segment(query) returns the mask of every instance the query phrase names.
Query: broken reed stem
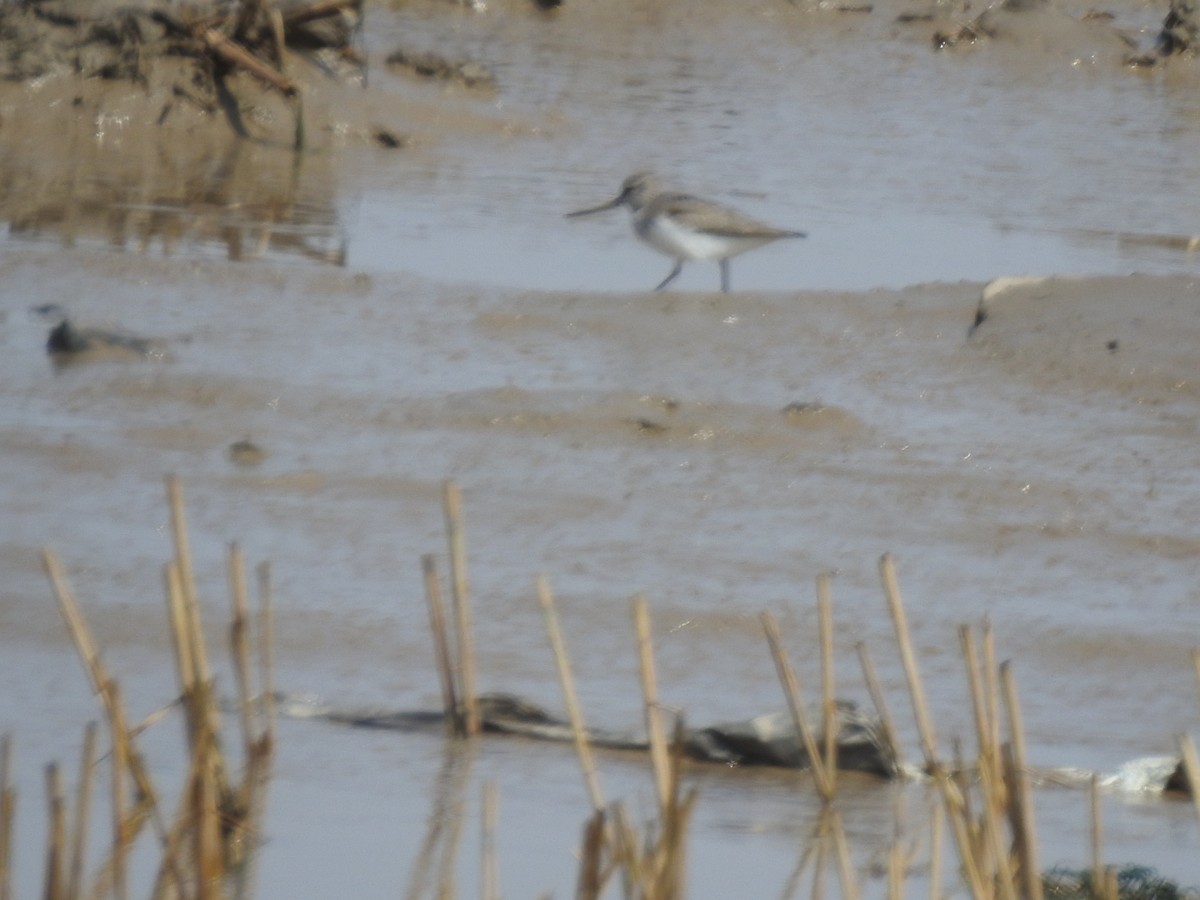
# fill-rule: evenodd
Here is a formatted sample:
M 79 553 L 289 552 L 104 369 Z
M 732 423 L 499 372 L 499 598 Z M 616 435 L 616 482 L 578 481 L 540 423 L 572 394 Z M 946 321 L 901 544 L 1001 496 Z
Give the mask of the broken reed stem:
M 986 719 L 990 728 L 990 736 L 989 745 L 995 749 L 995 773 L 998 783 L 1003 783 L 1001 768 L 999 760 L 1000 734 L 1000 690 L 998 676 L 999 670 L 997 662 L 994 630 L 989 616 L 985 616 L 983 623 L 983 670 L 985 697 L 987 714 Z
M 12 827 L 15 811 L 15 794 L 11 784 L 12 749 L 13 745 L 11 735 L 6 733 L 0 739 L 0 900 L 11 900 L 11 853 Z
M 668 751 L 657 693 L 657 682 L 650 623 L 645 596 L 640 594 L 633 598 L 632 609 L 638 645 L 639 667 L 643 698 L 644 718 L 659 806 L 660 816 L 665 816 L 670 800 L 670 779 Z
M 892 618 L 903 665 L 908 683 L 922 750 L 928 768 L 933 772 L 938 765 L 935 734 L 929 717 L 917 664 L 912 648 L 906 616 L 891 555 L 885 553 L 878 563 L 890 614 Z
M 897 771 L 902 771 L 904 765 L 903 754 L 898 735 L 868 648 L 864 641 L 856 643 L 856 650 L 869 694 L 880 721 L 883 732 L 892 754 Z
M 65 897 L 74 900 L 82 895 L 83 873 L 92 791 L 94 782 L 95 748 L 98 725 L 94 721 L 88 723 L 85 729 L 76 794 L 75 811 L 72 832 L 71 849 L 66 886 Z
M 1024 731 L 1010 662 L 1006 661 L 1000 667 L 1000 678 L 1004 698 L 1008 711 L 1011 742 L 1011 792 L 1018 802 L 1014 822 L 1018 823 L 1016 844 L 1021 868 L 1022 894 L 1026 900 L 1041 900 L 1043 896 L 1034 818 L 1032 792 L 1027 773 Z
M 777 622 L 771 612 L 763 612 L 760 617 L 780 681 L 792 715 L 794 725 L 808 755 L 818 791 L 826 802 L 833 799 L 834 785 L 820 756 L 802 701 L 799 683 L 782 643 Z
M 483 787 L 482 812 L 482 900 L 499 900 L 499 877 L 495 837 L 498 812 L 498 792 L 495 782 L 488 780 Z
M 195 681 L 195 670 L 192 658 L 190 641 L 187 635 L 187 618 L 182 583 L 178 563 L 173 561 L 164 565 L 164 585 L 167 598 L 172 645 L 175 652 L 180 694 L 185 696 L 191 691 Z
M 836 790 L 837 760 L 838 715 L 835 692 L 833 633 L 831 586 L 832 575 L 828 572 L 818 575 L 816 584 L 821 655 L 822 685 L 822 704 L 824 735 L 824 765 L 829 778 L 831 794 Z
M 53 762 L 46 767 L 46 784 L 48 800 L 48 832 L 46 866 L 44 884 L 44 900 L 61 900 L 64 896 L 63 858 L 65 853 L 66 825 L 65 802 L 61 774 L 57 764 Z
M 189 639 L 192 680 L 207 683 L 211 677 L 205 652 L 199 618 L 195 579 L 192 565 L 181 484 L 177 476 L 171 475 L 166 478 L 167 495 L 171 521 L 173 543 L 183 602 L 185 633 Z
M 1178 741 L 1183 759 L 1189 792 L 1195 805 L 1199 817 L 1200 815 L 1200 757 L 1198 757 L 1196 747 L 1190 734 L 1184 733 L 1179 736 Z
M 94 692 L 101 700 L 113 730 L 113 745 L 122 744 L 122 757 L 128 766 L 139 794 L 139 805 L 144 805 L 152 814 L 161 834 L 166 831 L 160 819 L 155 791 L 140 757 L 132 748 L 130 734 L 115 683 L 110 678 L 102 662 L 89 628 L 71 591 L 55 554 L 48 547 L 42 551 L 43 564 L 49 578 L 62 614 L 70 632 Z
M 244 557 L 238 543 L 234 542 L 228 547 L 228 570 L 232 611 L 230 627 L 230 644 L 238 695 L 239 717 L 243 735 L 244 755 L 247 768 L 251 767 L 255 756 L 256 737 L 253 713 L 253 691 L 250 672 L 248 624 L 248 604 Z
M 116 721 L 110 719 L 111 761 L 111 799 L 113 826 L 113 844 L 111 858 L 112 886 L 114 900 L 128 900 L 127 874 L 125 864 L 128 848 L 133 836 L 126 817 L 126 796 L 124 776 L 128 763 L 126 756 L 126 745 Z M 120 703 L 120 688 L 113 681 L 108 688 L 114 703 Z
M 443 595 L 435 560 L 432 554 L 425 554 L 421 559 L 427 605 L 434 648 L 435 663 L 439 679 L 444 714 L 448 729 L 461 735 L 466 730 L 460 716 L 454 681 L 454 675 L 447 635 Z
M 259 605 L 258 628 L 259 641 L 261 700 L 265 713 L 264 752 L 273 751 L 276 722 L 276 713 L 274 667 L 274 619 L 271 568 L 269 562 L 261 562 L 257 568 L 259 591 Z
M 445 524 L 448 540 L 452 579 L 452 592 L 455 614 L 458 644 L 458 684 L 464 709 L 465 732 L 468 737 L 476 736 L 480 731 L 481 723 L 476 692 L 474 651 L 466 560 L 465 539 L 462 522 L 462 496 L 458 485 L 451 480 L 444 483 L 443 498 Z
M 576 749 L 580 762 L 589 799 L 594 810 L 599 811 L 604 808 L 605 802 L 595 767 L 571 673 L 569 661 L 560 628 L 554 600 L 547 577 L 539 574 L 535 582 L 538 599 L 543 611 L 546 629 L 553 650 Z

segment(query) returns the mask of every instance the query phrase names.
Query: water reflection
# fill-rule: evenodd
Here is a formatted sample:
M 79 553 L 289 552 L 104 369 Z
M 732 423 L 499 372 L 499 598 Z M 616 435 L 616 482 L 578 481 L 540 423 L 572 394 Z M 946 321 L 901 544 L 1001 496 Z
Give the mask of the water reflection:
M 443 744 L 442 761 L 435 781 L 433 802 L 423 842 L 417 857 L 413 862 L 405 896 L 407 900 L 418 900 L 423 897 L 453 897 L 457 858 L 466 806 L 466 793 L 471 781 L 471 771 L 477 752 L 477 742 L 448 739 Z
M 57 239 L 65 248 L 101 242 L 113 248 L 147 253 L 159 246 L 164 257 L 183 252 L 206 254 L 215 251 L 233 261 L 271 256 L 297 256 L 322 263 L 345 265 L 347 241 L 336 209 L 334 173 L 328 156 L 296 154 L 230 136 L 225 146 L 214 150 L 207 142 L 192 153 L 182 142 L 160 143 L 152 138 L 109 145 L 97 140 L 78 141 L 66 151 L 72 164 L 42 157 L 37 146 L 0 147 L 0 219 L 7 221 L 10 236 L 36 240 Z

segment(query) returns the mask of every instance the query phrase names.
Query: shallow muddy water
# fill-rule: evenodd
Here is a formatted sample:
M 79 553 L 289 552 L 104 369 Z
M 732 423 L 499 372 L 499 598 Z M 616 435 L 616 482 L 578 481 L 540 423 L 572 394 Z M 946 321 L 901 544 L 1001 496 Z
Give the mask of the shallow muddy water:
M 775 611 L 810 694 L 817 682 L 813 578 L 833 569 L 840 695 L 867 703 L 852 646 L 869 643 L 912 757 L 917 747 L 876 568 L 881 553 L 894 553 L 941 742 L 969 735 L 970 715 L 956 628 L 989 616 L 1017 677 L 1033 762 L 1111 772 L 1131 758 L 1171 753 L 1197 714 L 1189 651 L 1200 642 L 1197 303 L 1193 258 L 1155 237 L 1196 232 L 1198 111 L 1193 68 L 1137 75 L 1113 65 L 1108 42 L 1076 31 L 1051 46 L 1001 41 L 939 55 L 880 6 L 872 15 L 817 13 L 769 3 L 727 13 L 687 3 L 635 7 L 621 21 L 581 5 L 551 19 L 428 8 L 372 10 L 365 42 L 374 59 L 403 42 L 489 63 L 501 84 L 495 97 L 411 83 L 379 66 L 345 116 L 414 134 L 413 147 L 390 152 L 332 138 L 287 179 L 269 147 L 227 155 L 203 209 L 171 193 L 172 175 L 134 201 L 97 177 L 23 200 L 40 211 L 0 245 L 0 511 L 2 678 L 0 728 L 16 733 L 23 841 L 18 884 L 39 879 L 41 767 L 51 757 L 72 764 L 92 702 L 37 561 L 41 545 L 56 547 L 139 717 L 171 697 L 159 568 L 170 552 L 162 474 L 184 478 L 193 546 L 215 641 L 225 614 L 225 542 L 275 566 L 281 687 L 347 706 L 437 706 L 418 557 L 445 551 L 439 491 L 448 477 L 463 486 L 482 685 L 562 707 L 532 585 L 536 572 L 552 579 L 588 720 L 620 728 L 640 720 L 629 597 L 644 590 L 653 614 L 662 698 L 697 724 L 750 716 L 782 705 L 757 614 Z M 285 720 L 258 875 L 258 896 L 392 895 L 412 884 L 438 802 L 466 806 L 459 889 L 476 891 L 480 783 L 500 786 L 500 867 L 506 895 L 570 894 L 587 799 L 569 748 L 487 739 L 468 760 L 436 738 Z M 790 775 L 704 768 L 690 870 L 693 897 L 781 894 L 818 805 Z M 690 264 L 673 292 L 647 294 L 670 264 L 632 240 L 626 214 L 567 223 L 561 214 L 609 198 L 629 170 L 649 166 L 765 220 L 810 231 L 808 241 L 751 252 L 733 263 L 734 294 L 716 295 L 716 266 Z M 1105 803 L 1107 856 L 1200 885 L 1195 814 L 1189 803 L 1111 793 Z M 926 827 L 923 792 L 852 782 L 840 803 L 868 891 L 879 895 L 898 793 L 914 834 Z M 52 303 L 82 322 L 116 325 L 160 342 L 153 359 L 54 368 L 43 351 Z M 1087 864 L 1086 795 L 1050 788 L 1039 793 L 1043 864 Z M 606 791 L 645 813 L 652 793 L 644 760 L 611 753 L 600 758 Z M 984 280 L 1026 272 L 1092 275 L 1014 287 L 968 339 Z M 234 466 L 227 449 L 248 435 L 268 453 L 257 467 Z M 1122 28 L 1150 27 L 1162 11 L 1133 5 L 1117 11 Z M 115 216 L 70 203 L 94 187 Z M 171 722 L 153 740 L 170 774 Z M 170 208 L 172 226 L 146 224 Z

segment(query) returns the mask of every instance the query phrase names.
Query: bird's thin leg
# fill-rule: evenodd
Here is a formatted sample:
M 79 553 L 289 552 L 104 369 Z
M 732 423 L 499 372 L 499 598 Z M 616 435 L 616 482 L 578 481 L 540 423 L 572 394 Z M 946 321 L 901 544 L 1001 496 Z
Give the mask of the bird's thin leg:
M 661 290 L 665 287 L 680 274 L 682 268 L 683 262 L 682 260 L 677 260 L 675 265 L 673 268 L 664 280 L 656 286 L 655 291 Z
M 721 291 L 727 294 L 730 290 L 730 274 L 729 259 L 720 259 L 721 283 Z

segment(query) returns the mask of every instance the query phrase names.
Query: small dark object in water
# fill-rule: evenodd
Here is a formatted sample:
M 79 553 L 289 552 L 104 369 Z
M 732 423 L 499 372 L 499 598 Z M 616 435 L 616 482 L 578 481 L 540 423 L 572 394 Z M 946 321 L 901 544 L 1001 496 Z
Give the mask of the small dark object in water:
M 258 465 L 265 459 L 267 454 L 264 449 L 247 437 L 230 445 L 228 449 L 229 460 L 236 465 L 249 467 Z
M 408 138 L 404 136 L 385 128 L 378 128 L 373 134 L 374 141 L 380 146 L 387 149 L 400 149 L 408 145 Z
M 561 7 L 563 3 L 563 0 L 533 0 L 534 5 L 540 10 L 547 11 L 555 10 Z
M 75 326 L 69 319 L 65 318 L 50 331 L 46 345 L 47 352 L 59 362 L 88 358 L 146 358 L 153 348 L 152 342 L 144 339 L 96 328 Z
M 1111 353 L 1116 353 L 1119 348 L 1119 344 L 1118 340 L 1114 339 L 1106 342 L 1106 349 Z

